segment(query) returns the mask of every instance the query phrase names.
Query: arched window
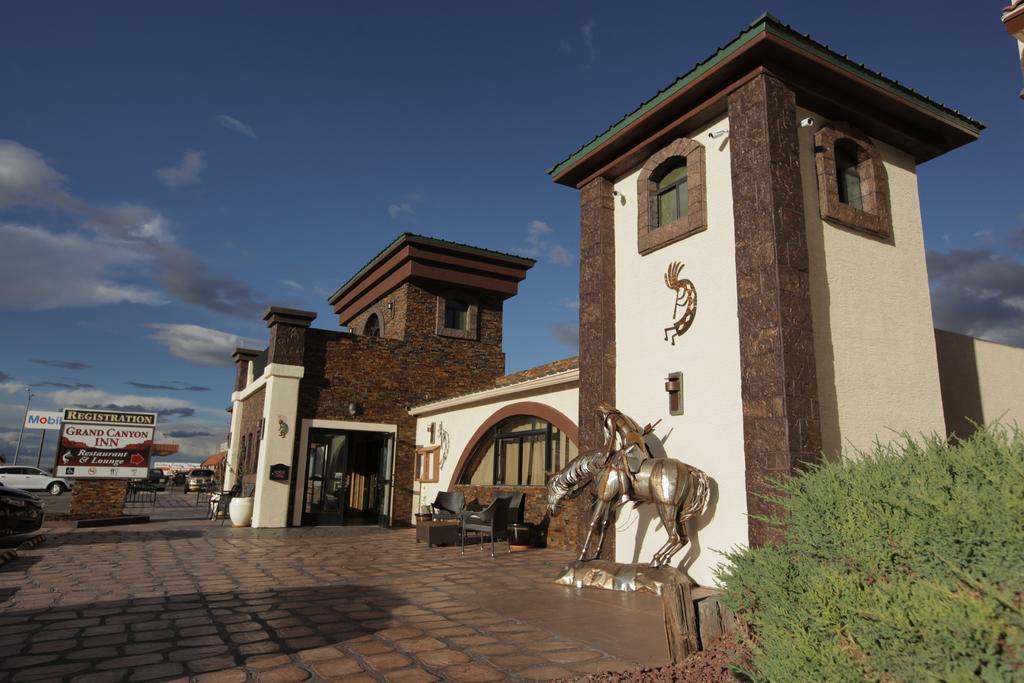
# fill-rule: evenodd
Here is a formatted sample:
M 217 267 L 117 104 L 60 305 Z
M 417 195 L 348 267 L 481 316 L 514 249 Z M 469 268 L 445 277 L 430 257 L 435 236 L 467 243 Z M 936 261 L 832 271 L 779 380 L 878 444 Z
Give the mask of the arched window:
M 444 327 L 451 330 L 467 331 L 468 327 L 468 314 L 469 306 L 464 301 L 454 298 L 445 298 L 444 315 Z
M 861 188 L 861 176 L 859 166 L 858 145 L 849 139 L 838 139 L 835 144 L 835 154 L 838 197 L 839 201 L 857 209 L 863 210 L 863 198 Z
M 670 165 L 663 169 L 664 175 L 657 182 L 657 226 L 659 227 L 667 225 L 688 214 L 688 200 L 687 169 L 685 156 L 674 160 Z
M 527 415 L 518 415 L 503 420 L 490 429 L 477 443 L 459 478 L 459 484 L 490 486 L 494 485 L 513 486 L 543 486 L 551 475 L 558 471 L 577 454 L 577 445 L 557 427 L 544 419 Z
M 364 335 L 371 337 L 380 337 L 382 333 L 381 328 L 381 321 L 379 316 L 375 312 L 368 317 L 364 329 Z

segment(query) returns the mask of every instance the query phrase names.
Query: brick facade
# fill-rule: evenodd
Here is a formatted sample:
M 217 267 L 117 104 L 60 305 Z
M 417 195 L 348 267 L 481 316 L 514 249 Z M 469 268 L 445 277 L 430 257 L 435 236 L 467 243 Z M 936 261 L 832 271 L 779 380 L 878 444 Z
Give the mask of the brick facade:
M 504 373 L 504 354 L 502 350 L 502 308 L 500 298 L 474 293 L 474 298 L 480 302 L 479 341 L 437 336 L 435 332 L 436 290 L 407 282 L 402 288 L 405 338 L 373 337 L 310 328 L 306 330 L 304 359 L 305 375 L 300 384 L 300 396 L 297 420 L 318 419 L 393 424 L 397 425 L 391 518 L 395 524 L 404 524 L 411 518 L 415 455 L 415 418 L 407 413 L 410 406 L 486 388 Z M 299 467 L 304 458 L 297 439 L 294 463 Z M 359 406 L 355 417 L 348 412 L 349 404 Z M 296 472 L 296 480 L 301 479 L 304 473 Z
M 255 462 L 258 455 L 259 443 L 263 436 L 260 429 L 264 406 L 265 394 L 265 388 L 262 387 L 240 402 L 241 416 L 239 429 L 241 457 L 238 462 L 243 465 L 245 471 L 244 484 L 247 489 L 255 483 Z
M 86 519 L 116 517 L 123 516 L 127 480 L 119 479 L 77 479 L 72 489 L 68 518 L 73 519 Z

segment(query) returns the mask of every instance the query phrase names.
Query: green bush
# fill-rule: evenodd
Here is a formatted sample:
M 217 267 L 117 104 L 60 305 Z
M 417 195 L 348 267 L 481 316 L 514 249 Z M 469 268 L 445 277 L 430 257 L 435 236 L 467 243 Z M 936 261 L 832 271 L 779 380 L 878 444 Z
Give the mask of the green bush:
M 856 461 L 829 464 L 781 484 L 779 502 L 787 522 L 784 544 L 732 553 L 718 575 L 725 588 L 725 602 L 737 612 L 741 636 L 751 653 L 754 680 L 799 681 L 1024 680 L 1024 434 L 993 426 L 952 447 L 937 438 L 921 442 L 908 439 L 893 447 L 880 447 Z

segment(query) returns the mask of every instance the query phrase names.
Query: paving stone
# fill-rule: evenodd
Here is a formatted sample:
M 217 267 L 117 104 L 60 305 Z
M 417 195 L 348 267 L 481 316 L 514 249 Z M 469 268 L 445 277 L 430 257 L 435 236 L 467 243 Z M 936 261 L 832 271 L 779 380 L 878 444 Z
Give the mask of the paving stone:
M 119 655 L 118 651 L 115 647 L 109 646 L 101 647 L 77 649 L 69 654 L 66 658 L 76 660 L 89 660 L 96 661 L 105 660 Z
M 515 672 L 516 677 L 531 680 L 553 680 L 573 678 L 573 672 L 563 668 L 555 666 L 541 666 Z
M 28 651 L 28 654 L 46 654 L 66 651 L 79 647 L 78 642 L 74 640 L 56 640 L 54 641 L 46 641 L 34 644 L 31 647 Z M 19 645 L 19 650 L 22 648 Z
M 173 662 L 167 662 L 159 664 L 144 666 L 137 668 L 131 675 L 129 680 L 134 681 L 145 681 L 166 678 L 172 676 L 178 675 L 184 672 L 184 667 L 181 663 Z
M 307 680 L 310 676 L 310 673 L 304 669 L 297 666 L 287 666 L 262 672 L 259 676 L 259 680 L 268 683 L 284 683 Z
M 315 673 L 322 677 L 329 678 L 341 676 L 354 673 L 361 672 L 362 668 L 358 661 L 353 658 L 346 657 L 337 659 L 318 661 L 312 664 L 312 668 Z
M 408 668 L 385 673 L 385 680 L 391 683 L 428 683 L 439 680 L 437 677 L 421 669 L 415 668 Z
M 412 664 L 412 660 L 404 655 L 395 652 L 368 656 L 364 658 L 366 663 L 373 668 L 379 671 L 386 671 L 406 667 Z
M 479 654 L 488 655 L 515 654 L 523 649 L 519 646 L 507 643 L 494 643 L 492 644 L 470 646 L 470 650 Z
M 120 657 L 105 660 L 97 664 L 97 668 L 101 670 L 120 668 L 134 668 L 162 662 L 165 658 L 160 654 L 154 652 L 149 654 L 144 654 Z
M 400 640 L 396 642 L 396 646 L 407 652 L 421 652 L 440 649 L 445 647 L 444 643 L 434 638 L 428 637 L 423 638 L 419 638 Z
M 196 683 L 243 683 L 247 678 L 247 672 L 243 669 L 237 668 L 233 668 L 199 675 L 195 677 Z
M 311 662 L 321 660 L 338 658 L 342 653 L 334 647 L 318 647 L 320 648 L 309 649 L 299 652 L 299 657 L 304 661 Z
M 458 664 L 463 664 L 470 661 L 470 657 L 464 653 L 456 650 L 446 648 L 442 649 L 418 653 L 417 658 L 426 665 L 437 668 L 442 668 Z
M 246 656 L 250 655 L 271 653 L 279 651 L 281 647 L 275 642 L 267 640 L 259 642 L 240 645 L 236 649 L 239 655 Z
M 359 641 L 345 644 L 352 651 L 362 655 L 371 655 L 392 652 L 393 648 L 383 642 L 377 641 Z
M 393 641 L 423 636 L 422 630 L 411 628 L 390 628 L 376 632 L 377 636 Z
M 185 663 L 189 670 L 195 673 L 204 673 L 223 669 L 232 668 L 236 665 L 233 657 L 229 655 L 221 655 L 190 661 L 186 661 Z
M 290 663 L 292 658 L 285 654 L 276 654 L 274 655 L 261 655 L 250 657 L 244 662 L 247 667 L 254 670 L 264 670 L 269 669 Z
M 568 650 L 545 653 L 544 657 L 550 661 L 558 663 L 570 663 L 581 662 L 601 658 L 601 653 L 592 651 L 582 650 Z
M 473 664 L 458 665 L 446 668 L 443 671 L 444 678 L 461 683 L 489 683 L 493 681 L 500 681 L 506 678 L 505 674 L 491 667 L 481 664 L 471 663 Z
M 70 662 L 68 663 L 26 668 L 13 673 L 10 679 L 12 681 L 34 681 L 39 680 L 46 681 L 50 681 L 62 679 L 87 669 L 90 665 L 86 662 Z
M 168 656 L 169 661 L 185 661 L 194 660 L 217 656 L 224 654 L 228 651 L 226 647 L 214 647 L 205 647 L 181 649 L 174 649 Z

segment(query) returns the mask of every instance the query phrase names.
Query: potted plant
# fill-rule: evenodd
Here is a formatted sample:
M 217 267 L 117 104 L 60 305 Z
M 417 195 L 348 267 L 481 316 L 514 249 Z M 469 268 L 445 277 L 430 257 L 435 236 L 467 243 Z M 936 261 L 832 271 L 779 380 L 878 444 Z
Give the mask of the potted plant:
M 238 487 L 239 493 L 232 497 L 229 506 L 229 515 L 233 527 L 241 527 L 250 526 L 253 512 L 254 498 L 251 494 L 246 495 L 246 489 L 244 485 L 245 468 L 243 463 L 239 463 L 238 467 L 233 470 L 235 477 L 235 486 Z
M 432 510 L 430 506 L 426 504 L 420 505 L 420 511 L 415 514 L 415 518 L 418 525 L 421 522 L 428 521 L 432 518 Z

